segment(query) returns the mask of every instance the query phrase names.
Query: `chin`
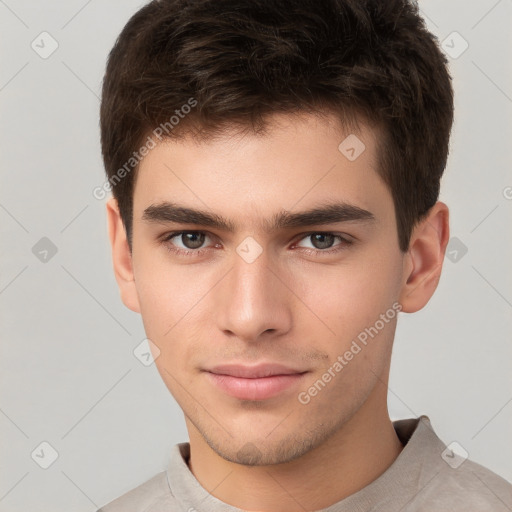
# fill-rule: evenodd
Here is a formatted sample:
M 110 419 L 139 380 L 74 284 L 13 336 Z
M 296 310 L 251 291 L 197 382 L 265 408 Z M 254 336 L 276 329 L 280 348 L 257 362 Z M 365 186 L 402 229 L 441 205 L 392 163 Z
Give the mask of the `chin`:
M 250 438 L 246 434 L 238 438 L 235 436 L 222 439 L 213 438 L 205 433 L 201 433 L 206 442 L 215 453 L 227 461 L 247 466 L 266 466 L 290 462 L 304 455 L 322 443 L 333 433 L 334 429 L 316 429 L 312 432 L 308 430 L 294 429 L 294 433 L 287 433 L 279 437 L 274 433 L 272 439 L 257 436 Z M 296 435 L 298 430 L 302 435 Z

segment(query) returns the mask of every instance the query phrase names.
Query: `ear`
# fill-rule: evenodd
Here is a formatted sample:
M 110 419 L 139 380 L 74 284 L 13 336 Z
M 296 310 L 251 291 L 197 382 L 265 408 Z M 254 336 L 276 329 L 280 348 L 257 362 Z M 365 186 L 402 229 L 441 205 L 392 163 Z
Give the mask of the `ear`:
M 445 253 L 449 238 L 449 211 L 447 205 L 439 201 L 431 209 L 426 218 L 417 225 L 412 233 L 408 251 L 404 259 L 404 278 L 399 301 L 402 305 L 402 312 L 413 313 L 423 308 L 430 299 L 437 287 L 440 277 Z
M 132 263 L 132 255 L 127 241 L 126 232 L 119 210 L 117 201 L 113 198 L 108 201 L 106 206 L 108 223 L 109 235 L 111 246 L 114 271 L 115 277 L 118 284 L 122 301 L 130 310 L 140 313 L 140 308 L 136 289 Z

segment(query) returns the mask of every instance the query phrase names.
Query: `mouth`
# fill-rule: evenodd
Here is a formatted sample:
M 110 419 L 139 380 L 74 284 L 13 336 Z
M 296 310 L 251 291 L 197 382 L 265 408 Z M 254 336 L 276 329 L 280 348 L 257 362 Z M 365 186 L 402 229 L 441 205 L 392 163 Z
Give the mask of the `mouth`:
M 217 366 L 205 371 L 207 378 L 221 391 L 233 397 L 244 400 L 264 400 L 278 395 L 296 386 L 303 380 L 304 376 L 309 371 L 299 370 L 276 364 L 261 364 L 256 366 L 232 365 L 227 365 Z

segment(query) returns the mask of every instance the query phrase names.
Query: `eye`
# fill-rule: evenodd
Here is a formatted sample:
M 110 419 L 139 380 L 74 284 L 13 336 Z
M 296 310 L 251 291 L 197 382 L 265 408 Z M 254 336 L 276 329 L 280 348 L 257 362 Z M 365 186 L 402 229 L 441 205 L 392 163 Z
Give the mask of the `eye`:
M 305 247 L 307 253 L 316 255 L 319 254 L 331 254 L 342 250 L 354 242 L 347 237 L 328 232 L 313 232 L 307 234 L 300 240 L 310 240 L 314 249 L 312 250 L 307 247 Z M 337 245 L 333 245 L 337 238 L 340 241 Z M 297 247 L 304 247 L 298 244 Z
M 201 247 L 209 236 L 203 232 L 197 231 L 181 231 L 181 232 L 168 233 L 162 241 L 169 251 L 173 252 L 180 255 L 188 255 L 192 256 L 201 254 L 206 248 Z
M 206 237 L 204 233 L 198 232 L 183 232 L 175 235 L 172 238 L 178 237 L 177 240 L 182 242 L 186 249 L 198 249 L 203 244 Z
M 182 231 L 169 233 L 162 239 L 162 243 L 164 244 L 168 251 L 178 255 L 187 256 L 199 256 L 208 250 L 208 246 L 203 244 L 211 237 L 202 231 Z M 308 255 L 316 256 L 331 255 L 345 249 L 354 242 L 348 237 L 329 232 L 311 232 L 304 235 L 300 240 L 310 240 L 313 247 L 312 249 L 296 243 L 294 247 L 299 247 Z M 336 239 L 340 242 L 335 244 Z

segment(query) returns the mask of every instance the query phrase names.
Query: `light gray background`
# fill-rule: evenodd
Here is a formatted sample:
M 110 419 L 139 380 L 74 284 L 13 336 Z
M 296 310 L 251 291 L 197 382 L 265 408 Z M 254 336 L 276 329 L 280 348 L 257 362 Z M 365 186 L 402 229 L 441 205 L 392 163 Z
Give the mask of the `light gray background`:
M 188 439 L 182 413 L 163 384 L 154 366 L 145 367 L 132 353 L 145 336 L 140 318 L 122 306 L 112 273 L 103 202 L 95 199 L 91 191 L 104 181 L 98 129 L 99 95 L 107 53 L 130 16 L 144 4 L 140 1 L 72 0 L 66 1 L 0 0 L 1 65 L 0 76 L 2 186 L 0 194 L 1 254 L 0 291 L 1 322 L 0 385 L 0 418 L 1 444 L 0 511 L 91 511 L 165 469 L 171 445 Z M 512 425 L 511 318 L 512 308 L 511 237 L 512 197 L 512 132 L 512 0 L 450 1 L 419 2 L 430 29 L 456 51 L 462 48 L 451 32 L 456 31 L 469 43 L 469 48 L 450 63 L 456 92 L 456 116 L 450 156 L 440 198 L 451 207 L 451 231 L 469 250 L 454 262 L 446 259 L 438 291 L 425 309 L 413 315 L 400 315 L 390 382 L 389 404 L 393 419 L 428 414 L 445 443 L 456 441 L 477 461 L 512 481 Z M 45 471 L 30 456 L 44 440 L 58 451 L 58 459 Z M 30 47 L 43 30 L 49 32 L 60 47 L 45 60 Z M 31 250 L 42 237 L 50 238 L 59 251 L 45 263 L 39 260 Z

